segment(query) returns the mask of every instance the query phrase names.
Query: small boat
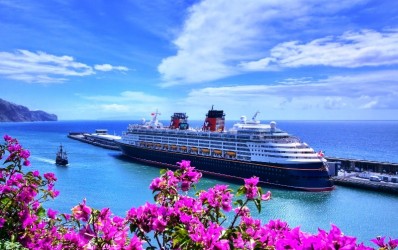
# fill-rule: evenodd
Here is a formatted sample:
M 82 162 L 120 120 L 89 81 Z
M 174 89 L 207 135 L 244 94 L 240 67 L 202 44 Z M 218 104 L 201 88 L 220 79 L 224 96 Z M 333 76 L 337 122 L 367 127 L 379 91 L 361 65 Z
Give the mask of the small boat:
M 63 146 L 61 144 L 60 147 L 56 155 L 56 164 L 59 165 L 67 165 L 68 163 L 68 159 L 66 151 L 63 150 Z

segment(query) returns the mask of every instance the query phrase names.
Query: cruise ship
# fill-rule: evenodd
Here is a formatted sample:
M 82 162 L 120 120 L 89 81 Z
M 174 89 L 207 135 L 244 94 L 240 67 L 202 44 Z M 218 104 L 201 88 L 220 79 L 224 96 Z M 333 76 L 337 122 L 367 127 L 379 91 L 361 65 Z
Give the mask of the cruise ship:
M 142 124 L 129 125 L 127 129 L 122 135 L 122 139 L 117 142 L 123 154 L 134 160 L 168 168 L 177 168 L 177 162 L 184 160 L 191 160 L 191 165 L 203 173 L 225 178 L 239 179 L 248 178 L 255 176 L 259 177 L 261 184 L 293 189 L 309 191 L 331 191 L 334 187 L 328 172 L 327 161 L 317 152 L 299 139 L 277 128 L 276 123 L 262 124 L 257 118 L 258 111 L 249 121 L 244 115 L 230 130 L 225 130 L 225 115 L 223 110 L 216 110 L 212 108 L 207 114 L 201 129 L 190 129 L 187 113 L 174 113 L 168 126 L 164 126 L 158 121 L 159 112 L 152 113 L 152 119 L 146 123 L 144 119 Z

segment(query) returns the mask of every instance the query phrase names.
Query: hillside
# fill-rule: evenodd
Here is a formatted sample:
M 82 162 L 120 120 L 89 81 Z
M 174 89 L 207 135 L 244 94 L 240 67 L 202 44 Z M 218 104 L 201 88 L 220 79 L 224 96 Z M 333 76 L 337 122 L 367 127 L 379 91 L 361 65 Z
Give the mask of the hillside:
M 20 105 L 15 104 L 4 100 L 0 98 L 0 122 L 19 122 L 42 121 L 57 121 L 57 116 L 53 114 L 50 114 L 40 110 L 36 111 L 30 111 L 27 107 Z

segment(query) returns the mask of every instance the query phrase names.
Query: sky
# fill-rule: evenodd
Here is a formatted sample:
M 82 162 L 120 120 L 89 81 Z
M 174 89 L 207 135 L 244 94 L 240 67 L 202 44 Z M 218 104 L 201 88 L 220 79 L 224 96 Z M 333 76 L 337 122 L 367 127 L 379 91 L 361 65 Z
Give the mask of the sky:
M 224 110 L 227 120 L 237 120 L 243 115 L 250 117 L 259 111 L 257 118 L 264 121 L 275 120 L 398 120 L 398 1 L 362 0 L 201 0 L 114 0 L 0 0 L 0 98 L 36 110 L 43 110 L 57 115 L 59 120 L 135 120 L 150 117 L 151 112 L 159 110 L 161 120 L 168 120 L 174 112 L 186 112 L 191 120 L 203 120 L 208 109 Z

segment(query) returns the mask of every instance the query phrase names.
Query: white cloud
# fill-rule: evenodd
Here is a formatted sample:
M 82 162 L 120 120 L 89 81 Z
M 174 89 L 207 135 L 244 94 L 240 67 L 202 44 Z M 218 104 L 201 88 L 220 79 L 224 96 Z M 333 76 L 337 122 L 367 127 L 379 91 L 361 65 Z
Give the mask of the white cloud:
M 269 60 L 265 59 L 261 61 L 258 59 L 267 55 L 267 48 L 272 47 L 276 40 L 286 36 L 283 32 L 287 32 L 293 26 L 300 30 L 305 30 L 307 23 L 317 23 L 312 20 L 321 14 L 332 14 L 342 9 L 351 7 L 363 0 L 354 1 L 344 0 L 336 4 L 329 1 L 295 0 L 278 1 L 274 0 L 243 1 L 239 0 L 205 0 L 191 7 L 188 17 L 180 34 L 173 42 L 177 50 L 176 55 L 164 58 L 158 68 L 163 80 L 162 86 L 170 86 L 180 84 L 210 81 L 242 73 L 247 70 L 257 69 L 259 64 L 264 68 L 269 64 Z M 240 62 L 247 62 L 243 68 Z M 274 28 L 277 23 L 278 29 Z
M 398 71 L 372 71 L 372 72 L 342 76 L 334 76 L 323 79 L 312 79 L 308 78 L 298 79 L 288 79 L 283 82 L 274 84 L 229 86 L 209 87 L 200 89 L 192 90 L 184 101 L 184 106 L 194 109 L 198 107 L 205 110 L 215 103 L 218 108 L 224 108 L 228 114 L 229 112 L 235 120 L 240 115 L 258 110 L 266 114 L 264 116 L 274 115 L 282 118 L 293 117 L 300 119 L 297 114 L 306 109 L 309 117 L 319 111 L 321 117 L 323 112 L 337 112 L 342 109 L 347 110 L 343 113 L 349 115 L 349 111 L 356 112 L 359 110 L 372 109 L 398 109 L 398 88 Z M 325 119 L 334 119 L 334 117 L 325 117 Z M 350 119 L 353 117 L 347 117 L 344 119 Z
M 368 66 L 374 66 L 393 65 L 398 64 L 398 47 L 395 45 L 398 44 L 398 30 L 392 30 L 382 33 L 371 30 L 363 30 L 359 32 L 347 32 L 338 37 L 327 37 L 314 40 L 305 44 L 294 41 L 282 43 L 271 49 L 269 57 L 255 61 L 245 62 L 240 65 L 247 70 L 271 70 L 277 67 L 295 67 L 321 65 L 326 66 L 353 68 Z
M 153 95 L 138 91 L 125 91 L 115 95 L 97 95 L 89 96 L 78 94 L 76 95 L 81 98 L 88 101 L 84 106 L 80 107 L 81 112 L 90 114 L 94 111 L 97 116 L 109 117 L 110 113 L 115 112 L 129 119 L 139 119 L 143 117 L 148 118 L 151 112 L 154 112 L 157 108 L 162 113 L 169 114 L 175 111 L 175 104 L 165 97 Z M 163 118 L 167 119 L 167 115 Z
M 123 102 L 142 103 L 140 102 L 149 103 L 161 103 L 167 101 L 167 98 L 154 95 L 151 95 L 143 92 L 137 91 L 125 91 L 123 92 L 122 92 L 118 95 L 111 95 L 107 96 L 101 95 L 89 96 L 85 96 L 79 95 L 84 99 L 93 101 L 110 102 Z
M 102 71 L 111 71 L 115 70 L 122 71 L 128 71 L 129 69 L 127 67 L 123 66 L 113 66 L 109 64 L 104 64 L 100 65 L 96 65 L 94 66 L 95 70 Z
M 164 86 L 179 84 L 184 81 L 189 83 L 196 82 L 208 81 L 236 74 L 236 67 L 233 65 L 249 56 L 250 47 L 260 31 L 257 22 L 260 20 L 269 19 L 279 14 L 278 5 L 270 1 L 251 1 L 250 3 L 234 0 L 230 1 L 218 0 L 204 1 L 190 8 L 190 14 L 180 35 L 174 42 L 178 50 L 176 55 L 163 59 L 158 69 L 162 75 L 165 82 Z M 266 9 L 267 5 L 271 8 Z
M 66 81 L 65 77 L 72 76 L 86 76 L 94 74 L 94 72 L 90 66 L 75 61 L 73 57 L 67 56 L 57 56 L 38 51 L 37 53 L 24 50 L 18 50 L 14 53 L 4 52 L 0 52 L 0 75 L 3 75 L 8 78 L 34 83 L 54 83 Z
M 130 111 L 130 107 L 126 105 L 116 104 L 104 104 L 99 106 L 102 108 L 100 109 L 106 112 L 119 112 L 123 113 L 128 112 Z
M 7 78 L 32 83 L 61 83 L 67 81 L 69 77 L 82 77 L 95 74 L 95 72 L 91 66 L 75 61 L 74 57 L 63 55 L 65 56 L 58 56 L 39 51 L 37 52 L 33 52 L 26 50 L 18 50 L 13 53 L 7 52 L 0 52 L 0 76 L 4 76 Z M 95 65 L 94 68 L 99 71 L 109 71 L 113 70 L 124 71 L 128 71 L 129 69 L 123 66 L 113 66 L 109 64 L 105 64 L 101 65 Z

